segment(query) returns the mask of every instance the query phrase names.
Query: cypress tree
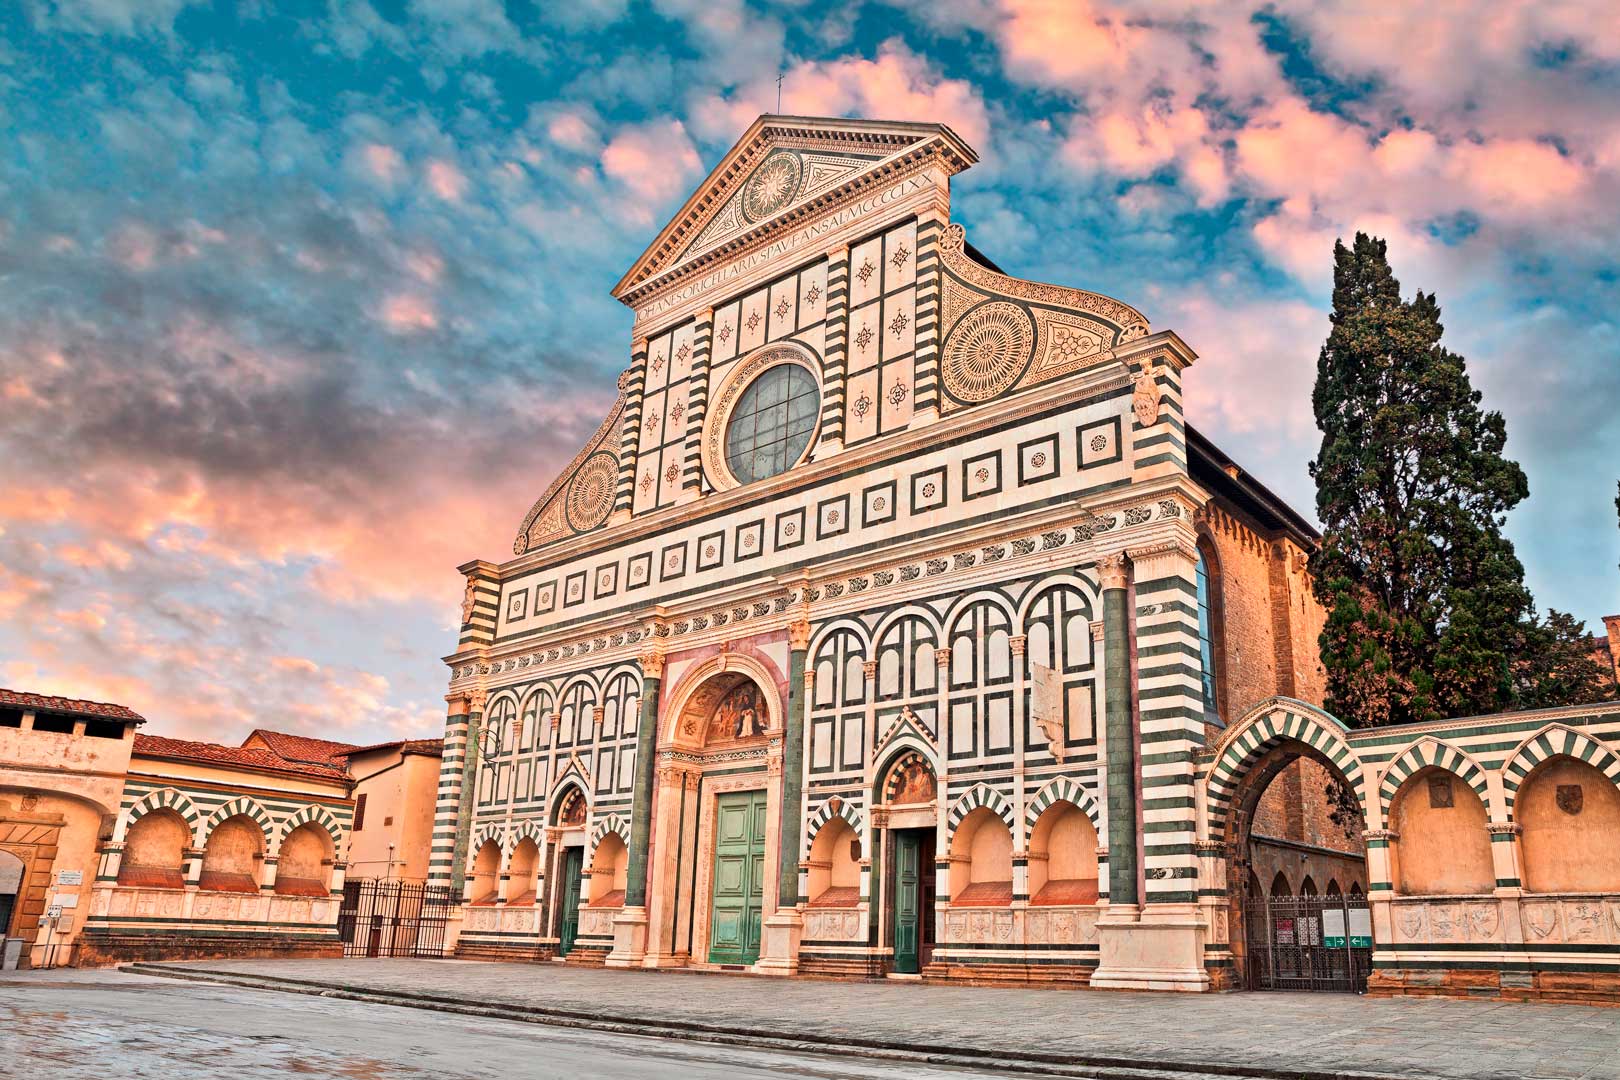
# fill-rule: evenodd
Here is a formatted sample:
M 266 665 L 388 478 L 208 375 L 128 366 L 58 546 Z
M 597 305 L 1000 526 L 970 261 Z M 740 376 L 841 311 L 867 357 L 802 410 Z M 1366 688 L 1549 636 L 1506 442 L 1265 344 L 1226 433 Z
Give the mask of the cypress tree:
M 1312 407 L 1323 435 L 1319 455 L 1311 465 L 1325 540 L 1311 560 L 1315 594 L 1328 615 L 1319 641 L 1328 681 L 1327 708 L 1357 725 L 1393 723 L 1495 711 L 1514 705 L 1516 663 L 1534 609 L 1519 560 L 1501 530 L 1506 513 L 1529 494 L 1525 473 L 1504 455 L 1506 425 L 1500 413 L 1482 411 L 1463 358 L 1441 346 L 1440 309 L 1432 293 L 1403 300 L 1382 240 L 1357 233 L 1352 249 L 1336 242 L 1331 331 L 1320 353 Z

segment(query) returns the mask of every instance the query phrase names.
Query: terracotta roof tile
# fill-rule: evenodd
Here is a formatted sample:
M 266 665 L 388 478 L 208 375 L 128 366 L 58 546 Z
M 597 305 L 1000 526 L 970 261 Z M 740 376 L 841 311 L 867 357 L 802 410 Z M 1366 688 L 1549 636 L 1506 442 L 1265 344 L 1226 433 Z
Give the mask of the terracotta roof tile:
M 5 689 L 0 689 L 0 706 L 10 706 L 54 712 L 129 720 L 144 724 L 145 718 L 124 705 L 66 698 Z
M 860 892 L 858 887 L 830 887 L 808 903 L 810 908 L 852 908 L 858 905 L 860 898 Z
M 199 890 L 206 891 L 240 893 L 259 893 L 259 884 L 251 874 L 203 870 L 200 874 L 198 884 Z
M 950 901 L 952 907 L 972 907 L 1009 906 L 1012 898 L 1012 884 L 1009 880 L 1002 882 L 974 882 L 965 887 Z
M 130 865 L 126 864 L 121 867 L 117 879 L 118 885 L 148 888 L 183 888 L 185 883 L 182 872 L 179 868 L 149 867 Z
M 398 747 L 404 753 L 416 753 L 442 756 L 443 748 L 443 738 L 428 739 L 417 739 L 395 740 L 351 748 L 333 757 L 345 759 L 364 753 Z
M 156 736 L 136 734 L 133 749 L 134 755 L 197 761 L 211 764 L 234 765 L 279 772 L 338 780 L 347 780 L 347 771 L 340 767 L 290 761 L 268 751 Z
M 275 883 L 274 892 L 280 895 L 315 896 L 323 897 L 329 895 L 329 889 L 320 881 L 316 879 L 296 877 L 287 877 L 278 875 Z
M 1094 879 L 1050 879 L 1030 900 L 1031 906 L 1049 906 L 1090 905 L 1098 902 L 1098 881 Z
M 273 753 L 288 761 L 309 764 L 324 765 L 341 768 L 343 764 L 335 759 L 357 748 L 350 744 L 264 729 L 255 729 L 244 743 L 256 736 L 265 742 Z

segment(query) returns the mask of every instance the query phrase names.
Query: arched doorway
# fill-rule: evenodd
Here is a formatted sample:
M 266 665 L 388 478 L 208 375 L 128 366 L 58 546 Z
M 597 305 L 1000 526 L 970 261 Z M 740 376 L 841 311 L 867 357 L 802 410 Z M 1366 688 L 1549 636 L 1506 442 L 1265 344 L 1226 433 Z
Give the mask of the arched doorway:
M 1338 893 L 1337 881 L 1366 881 L 1365 817 L 1355 760 L 1340 736 L 1341 726 L 1325 714 L 1279 709 L 1250 715 L 1223 738 L 1209 785 L 1212 832 L 1225 841 L 1234 984 L 1240 988 L 1334 991 L 1363 991 L 1371 965 L 1371 915 L 1363 895 Z M 1331 880 L 1336 886 L 1324 895 L 1317 884 Z
M 748 968 L 760 961 L 765 919 L 776 911 L 780 842 L 800 824 L 780 820 L 782 739 L 787 679 L 762 650 L 734 643 L 732 649 L 694 663 L 664 697 L 659 724 L 648 897 L 648 966 L 712 965 L 725 968 Z
M 578 776 L 571 774 L 554 790 L 548 804 L 552 807 L 551 823 L 547 830 L 550 872 L 545 879 L 550 882 L 550 894 L 544 908 L 550 919 L 549 936 L 556 940 L 556 956 L 566 957 L 574 948 L 579 929 L 579 913 L 582 899 L 586 825 L 589 817 L 588 798 Z
M 882 829 L 879 835 L 882 893 L 880 939 L 891 951 L 893 971 L 900 974 L 919 974 L 932 959 L 936 941 L 935 899 L 936 895 L 937 778 L 932 764 L 919 749 L 907 749 L 890 756 L 877 775 L 874 824 Z

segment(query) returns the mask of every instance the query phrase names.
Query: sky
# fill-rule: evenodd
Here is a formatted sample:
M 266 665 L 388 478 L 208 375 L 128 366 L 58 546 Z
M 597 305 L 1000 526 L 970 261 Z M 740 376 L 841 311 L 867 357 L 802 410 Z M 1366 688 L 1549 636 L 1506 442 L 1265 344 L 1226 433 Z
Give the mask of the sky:
M 0 14 L 0 686 L 128 703 L 167 735 L 236 742 L 256 725 L 357 742 L 439 732 L 467 559 L 504 559 L 527 508 L 601 421 L 628 360 L 630 315 L 607 291 L 781 86 L 783 112 L 949 123 L 982 157 L 954 181 L 952 211 L 974 244 L 1013 274 L 1094 289 L 1133 304 L 1201 354 L 1185 379 L 1189 419 L 1306 514 L 1315 502 L 1306 466 L 1319 444 L 1308 399 L 1327 322 L 1333 241 L 1363 228 L 1386 238 L 1402 288 L 1438 292 L 1449 347 L 1465 355 L 1486 407 L 1502 411 L 1532 494 L 1507 520 L 1537 600 L 1593 622 L 1620 609 L 1620 537 L 1613 500 L 1620 467 L 1620 6 L 1598 3 L 1128 3 L 1040 0 L 823 0 L 767 6 L 742 0 L 214 0 L 13 0 Z

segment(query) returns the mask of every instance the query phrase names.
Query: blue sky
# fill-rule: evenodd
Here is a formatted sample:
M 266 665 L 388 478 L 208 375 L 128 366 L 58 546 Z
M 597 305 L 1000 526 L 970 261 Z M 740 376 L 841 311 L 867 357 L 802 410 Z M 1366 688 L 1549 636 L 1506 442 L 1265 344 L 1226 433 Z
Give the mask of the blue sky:
M 1312 507 L 1310 387 L 1326 321 L 1332 240 L 1362 227 L 1386 236 L 1403 286 L 1439 292 L 1450 346 L 1466 355 L 1487 407 L 1501 409 L 1533 494 L 1508 520 L 1537 599 L 1592 622 L 1620 607 L 1614 488 L 1620 469 L 1620 362 L 1615 323 L 1620 222 L 1620 17 L 1598 5 L 1476 4 L 1368 15 L 1362 5 L 1053 3 L 1042 0 L 786 4 L 677 0 L 545 4 L 474 0 L 344 3 L 29 0 L 0 8 L 0 478 L 0 685 L 128 702 L 166 733 L 234 740 L 256 724 L 359 740 L 437 729 L 464 559 L 504 557 L 527 506 L 599 422 L 627 356 L 630 318 L 607 291 L 705 172 L 783 86 L 783 111 L 948 122 L 980 151 L 981 164 L 957 178 L 952 211 L 974 242 L 1011 272 L 1115 294 L 1201 352 L 1187 382 L 1191 420 L 1304 512 Z

